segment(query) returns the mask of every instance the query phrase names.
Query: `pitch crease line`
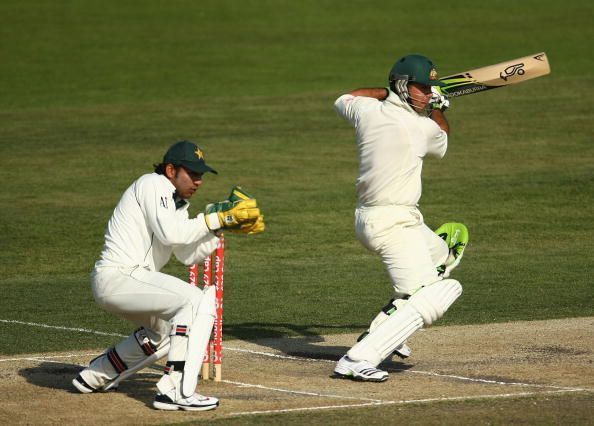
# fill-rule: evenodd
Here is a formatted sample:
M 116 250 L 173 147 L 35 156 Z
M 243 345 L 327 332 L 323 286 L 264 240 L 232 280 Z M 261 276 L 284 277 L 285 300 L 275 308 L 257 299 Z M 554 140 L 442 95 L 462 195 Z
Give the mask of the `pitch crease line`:
M 324 397 L 330 398 L 347 399 L 352 399 L 364 401 L 369 401 L 373 403 L 377 403 L 386 402 L 381 400 L 361 397 L 345 396 L 341 395 L 327 394 L 318 393 L 314 392 L 300 391 L 278 388 L 270 387 L 262 385 L 256 384 L 252 384 L 234 381 L 226 380 L 222 380 L 222 382 L 236 385 L 242 387 L 251 387 L 261 389 L 274 391 L 279 392 L 289 393 L 302 395 Z
M 465 381 L 470 381 L 483 383 L 488 384 L 519 386 L 531 387 L 546 388 L 557 389 L 567 391 L 587 391 L 588 389 L 569 387 L 560 386 L 552 385 L 534 384 L 517 382 L 508 382 L 491 380 L 487 379 L 473 378 L 455 375 L 442 374 L 433 372 L 422 371 L 408 370 L 396 370 L 399 371 L 403 371 L 408 373 L 412 373 L 426 375 L 449 378 Z
M 501 394 L 485 395 L 479 395 L 452 397 L 419 399 L 415 400 L 383 401 L 371 402 L 367 403 L 343 405 L 339 405 L 312 407 L 302 407 L 287 409 L 271 410 L 267 410 L 248 412 L 242 412 L 230 413 L 228 417 L 239 416 L 257 415 L 262 414 L 273 414 L 289 412 L 325 410 L 332 409 L 355 408 L 388 405 L 396 405 L 419 404 L 434 402 L 457 401 L 469 401 L 479 399 L 496 399 L 520 397 L 526 397 L 558 393 L 575 392 L 580 390 L 566 389 L 568 390 L 560 390 L 540 392 L 528 392 Z
M 351 408 L 355 408 L 371 406 L 387 405 L 397 403 L 394 401 L 386 401 L 384 402 L 371 402 L 358 404 L 340 405 L 323 406 L 313 407 L 302 407 L 287 409 L 269 410 L 265 410 L 249 412 L 242 412 L 230 413 L 229 416 L 224 416 L 226 417 L 243 416 L 265 414 L 272 414 L 292 412 L 303 411 L 312 411 L 334 409 Z
M 20 321 L 16 320 L 10 320 L 0 319 L 0 322 L 4 323 L 25 325 L 38 327 L 55 329 L 69 331 L 74 331 L 87 333 L 107 336 L 126 337 L 128 336 L 117 333 L 109 332 L 104 332 L 86 329 L 80 328 L 74 328 L 61 326 L 57 326 L 37 323 Z
M 69 358 L 83 356 L 96 356 L 101 353 L 86 353 L 61 355 L 33 356 L 14 358 L 8 358 L 0 359 L 0 362 L 21 361 L 25 360 L 32 361 L 46 361 L 51 362 L 51 359 L 56 358 Z

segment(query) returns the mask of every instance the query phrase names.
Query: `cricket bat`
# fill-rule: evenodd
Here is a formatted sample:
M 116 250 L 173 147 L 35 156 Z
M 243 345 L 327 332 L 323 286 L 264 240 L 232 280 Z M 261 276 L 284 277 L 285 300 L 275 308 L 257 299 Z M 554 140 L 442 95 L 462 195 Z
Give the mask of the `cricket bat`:
M 493 89 L 526 81 L 538 77 L 546 75 L 550 73 L 550 66 L 545 52 L 541 52 L 536 54 L 468 71 L 458 74 L 447 76 L 440 79 L 446 85 L 441 87 L 436 87 L 440 93 L 449 97 L 456 97 Z

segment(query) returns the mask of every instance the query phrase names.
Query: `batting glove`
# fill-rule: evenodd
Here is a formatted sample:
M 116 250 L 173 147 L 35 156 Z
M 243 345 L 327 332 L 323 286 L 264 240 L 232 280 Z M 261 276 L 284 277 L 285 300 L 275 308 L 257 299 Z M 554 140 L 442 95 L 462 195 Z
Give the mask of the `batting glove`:
M 430 100 L 430 104 L 432 109 L 438 109 L 442 111 L 442 112 L 449 108 L 450 102 L 446 96 L 442 95 L 436 87 L 432 85 L 431 89 L 433 94 Z

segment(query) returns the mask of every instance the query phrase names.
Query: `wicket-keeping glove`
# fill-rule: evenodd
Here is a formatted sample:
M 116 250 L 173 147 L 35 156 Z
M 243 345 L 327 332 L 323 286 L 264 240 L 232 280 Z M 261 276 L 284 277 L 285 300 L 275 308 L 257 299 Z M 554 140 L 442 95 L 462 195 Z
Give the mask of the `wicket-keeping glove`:
M 234 233 L 248 234 L 248 235 L 260 233 L 265 230 L 264 216 L 260 215 L 254 222 L 247 222 L 241 225 L 237 228 L 233 228 L 229 230 Z
M 431 89 L 433 94 L 430 99 L 429 103 L 432 109 L 438 109 L 442 111 L 442 112 L 449 108 L 450 102 L 447 97 L 441 94 L 435 86 L 432 86 Z
M 246 192 L 237 186 L 232 189 L 229 199 L 220 202 L 207 205 L 205 212 L 205 218 L 207 226 L 213 231 L 221 228 L 226 229 L 235 230 L 242 233 L 253 233 L 262 232 L 264 224 L 258 207 L 256 199 Z
M 205 216 L 206 223 L 209 229 L 216 230 L 221 228 L 230 229 L 246 223 L 252 223 L 256 221 L 260 215 L 260 211 L 257 207 L 257 201 L 253 199 L 232 202 L 227 200 L 222 202 L 212 204 L 206 207 Z
M 254 199 L 254 197 L 248 193 L 239 186 L 235 186 L 232 190 L 228 199 L 229 201 L 233 202 L 237 201 L 242 200 Z

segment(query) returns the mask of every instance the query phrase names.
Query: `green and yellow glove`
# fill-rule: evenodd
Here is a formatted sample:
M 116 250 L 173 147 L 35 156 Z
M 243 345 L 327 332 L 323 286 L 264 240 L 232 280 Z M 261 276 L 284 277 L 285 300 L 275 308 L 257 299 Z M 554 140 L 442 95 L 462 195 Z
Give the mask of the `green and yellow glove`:
M 240 187 L 237 186 L 232 189 L 229 199 L 220 202 L 207 205 L 205 212 L 205 218 L 207 226 L 214 231 L 221 229 L 227 229 L 237 233 L 253 234 L 263 232 L 265 228 L 264 221 L 257 204 L 256 199 L 246 192 Z
M 254 197 L 245 191 L 239 186 L 235 186 L 232 190 L 228 199 L 229 201 L 233 202 L 241 200 L 255 199 Z
M 238 228 L 234 228 L 230 229 L 231 232 L 236 233 L 248 234 L 248 235 L 260 233 L 265 230 L 264 216 L 260 215 L 255 222 L 248 222 L 241 224 Z

